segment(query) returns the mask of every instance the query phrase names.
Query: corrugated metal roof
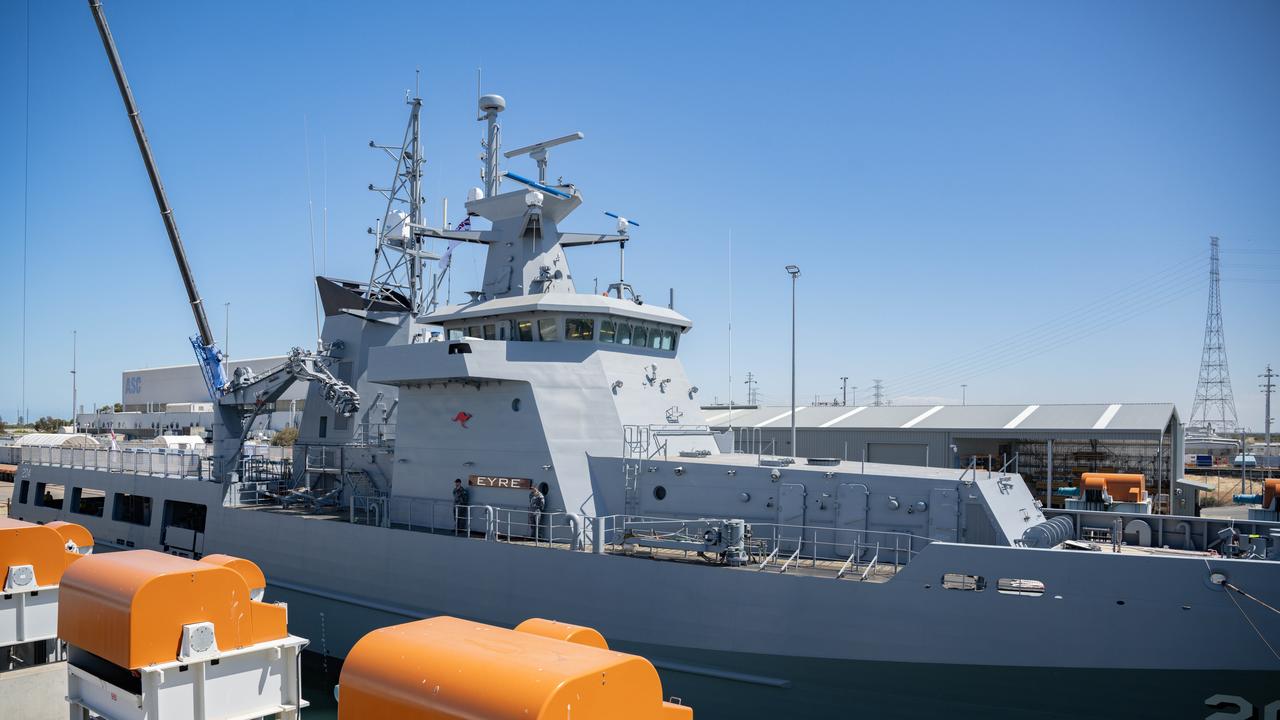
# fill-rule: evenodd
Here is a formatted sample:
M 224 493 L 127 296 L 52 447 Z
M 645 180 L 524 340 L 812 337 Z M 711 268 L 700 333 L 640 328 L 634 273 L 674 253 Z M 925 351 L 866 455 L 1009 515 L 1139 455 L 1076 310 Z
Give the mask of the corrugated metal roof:
M 897 406 L 820 406 L 799 408 L 796 414 L 797 428 L 1007 431 L 1012 435 L 1022 431 L 1127 432 L 1138 431 L 1159 432 L 1166 427 L 1176 411 L 1172 403 L 1101 403 L 1095 404 L 1051 405 Z M 732 412 L 732 425 L 736 427 L 758 427 L 775 428 L 790 427 L 790 406 L 768 406 Z M 705 411 L 707 423 L 715 427 L 727 427 L 730 423 L 730 413 L 723 409 Z

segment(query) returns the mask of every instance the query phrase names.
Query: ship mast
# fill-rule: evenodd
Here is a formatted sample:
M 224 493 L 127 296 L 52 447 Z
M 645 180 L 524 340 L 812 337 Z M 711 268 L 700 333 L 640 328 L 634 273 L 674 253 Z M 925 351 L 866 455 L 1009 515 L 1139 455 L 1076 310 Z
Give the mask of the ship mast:
M 396 161 L 396 170 L 390 188 L 380 188 L 370 185 L 369 189 L 383 194 L 387 200 L 385 212 L 376 232 L 377 241 L 367 300 L 369 308 L 379 301 L 407 304 L 406 309 L 416 315 L 424 309 L 425 301 L 422 274 L 424 261 L 435 260 L 439 257 L 423 249 L 425 225 L 421 179 L 423 162 L 420 138 L 420 114 L 422 103 L 420 96 L 405 100 L 411 109 L 403 140 L 399 146 L 380 145 L 370 140 L 370 147 L 381 149 Z

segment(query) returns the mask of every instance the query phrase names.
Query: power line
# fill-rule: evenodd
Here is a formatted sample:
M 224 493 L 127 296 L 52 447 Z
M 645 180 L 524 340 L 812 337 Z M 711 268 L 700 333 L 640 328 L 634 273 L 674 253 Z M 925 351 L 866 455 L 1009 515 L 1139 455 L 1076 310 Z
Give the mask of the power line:
M 1109 310 L 1084 313 L 1068 321 L 1023 337 L 1017 344 L 1007 341 L 984 345 L 980 356 L 958 363 L 953 361 L 949 369 L 923 376 L 919 372 L 912 374 L 920 379 L 911 387 L 915 395 L 922 388 L 932 389 L 953 384 L 999 367 L 1006 367 L 1015 361 L 1029 358 L 1052 349 L 1069 338 L 1087 336 L 1130 319 L 1182 297 L 1200 291 L 1200 285 L 1184 284 L 1179 276 L 1179 282 L 1170 282 L 1164 293 L 1150 294 L 1131 303 L 1117 302 L 1115 307 Z M 1013 345 L 1022 349 L 1011 352 L 993 352 L 991 347 L 999 347 Z M 943 370 L 947 364 L 934 367 Z
M 1145 278 L 1032 327 L 1001 339 L 995 345 L 1010 345 L 1021 342 L 1028 342 L 1037 337 L 1061 333 L 1064 322 L 1076 322 L 1083 318 L 1094 318 L 1100 312 L 1108 312 L 1107 308 L 1114 309 L 1128 304 L 1135 298 L 1150 293 L 1151 287 L 1165 287 L 1182 282 L 1202 272 L 1204 257 L 1198 254 L 1174 263 Z M 973 351 L 959 355 L 945 362 L 893 378 L 893 384 L 901 386 L 973 363 L 988 360 L 991 355 L 991 342 Z
M 27 0 L 25 20 L 26 24 L 25 99 L 24 134 L 24 224 L 22 258 L 22 336 L 21 363 L 21 395 L 19 413 L 19 421 L 28 421 L 29 410 L 26 404 L 26 390 L 28 294 L 27 286 L 29 222 L 29 182 L 30 110 L 30 61 L 31 49 L 30 26 L 30 0 Z

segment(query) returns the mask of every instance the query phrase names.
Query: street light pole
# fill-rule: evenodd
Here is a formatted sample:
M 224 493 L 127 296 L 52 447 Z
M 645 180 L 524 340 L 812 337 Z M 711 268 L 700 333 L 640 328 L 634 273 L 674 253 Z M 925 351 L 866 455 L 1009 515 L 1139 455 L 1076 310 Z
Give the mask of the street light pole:
M 791 423 L 791 456 L 796 457 L 796 366 L 796 283 L 800 273 L 800 268 L 796 265 L 787 265 L 785 269 L 791 277 L 792 281 L 791 326 L 791 411 L 790 415 Z

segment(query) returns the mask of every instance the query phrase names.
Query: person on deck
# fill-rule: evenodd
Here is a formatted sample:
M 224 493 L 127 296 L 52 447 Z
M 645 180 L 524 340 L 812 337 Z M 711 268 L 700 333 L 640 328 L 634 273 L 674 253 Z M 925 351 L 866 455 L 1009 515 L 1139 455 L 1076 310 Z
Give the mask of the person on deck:
M 456 533 L 462 533 L 467 532 L 467 519 L 469 512 L 469 491 L 462 483 L 461 478 L 455 479 L 453 490 L 453 498 L 455 513 L 455 529 Z
M 545 497 L 541 491 L 535 486 L 530 486 L 528 518 L 530 530 L 535 541 L 540 539 L 541 533 L 541 519 L 545 505 Z

